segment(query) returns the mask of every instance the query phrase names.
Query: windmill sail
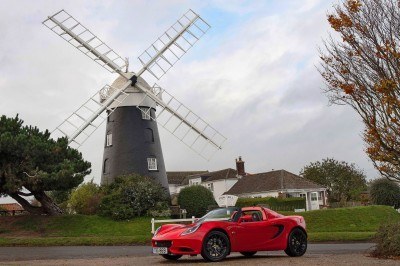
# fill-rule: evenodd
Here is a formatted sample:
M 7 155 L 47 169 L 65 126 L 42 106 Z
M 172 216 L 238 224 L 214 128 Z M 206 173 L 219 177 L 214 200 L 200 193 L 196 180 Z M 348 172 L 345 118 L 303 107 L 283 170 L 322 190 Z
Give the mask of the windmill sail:
M 109 71 L 119 74 L 127 80 L 120 88 L 114 88 L 107 85 L 87 101 L 53 131 L 68 137 L 70 144 L 79 147 L 101 124 L 107 117 L 105 110 L 109 110 L 108 115 L 126 99 L 129 93 L 125 92 L 127 88 L 133 85 L 144 93 L 143 101 L 150 97 L 160 112 L 151 118 L 208 161 L 216 151 L 220 149 L 226 138 L 202 119 L 164 90 L 157 85 L 151 90 L 136 82 L 136 78 L 131 79 L 134 73 L 124 73 L 123 69 L 127 63 L 124 59 L 89 30 L 64 10 L 62 10 L 47 18 L 43 24 L 76 48 Z M 157 79 L 161 78 L 211 27 L 197 14 L 190 9 L 173 25 L 140 55 L 139 59 L 143 66 L 136 74 L 137 78 L 147 72 Z M 147 115 L 149 108 L 142 108 L 139 103 L 138 108 Z M 165 100 L 161 100 L 161 94 Z M 97 100 L 99 94 L 101 99 Z
M 156 84 L 152 87 L 152 92 L 138 84 L 137 86 L 145 92 L 145 96 L 142 100 L 142 102 L 146 102 L 146 98 L 151 98 L 157 105 L 158 109 L 154 116 L 152 115 L 149 108 L 143 108 L 141 104 L 137 106 L 145 115 L 150 117 L 186 145 L 205 159 L 210 160 L 213 155 L 222 147 L 222 145 L 226 140 L 226 138 L 206 122 L 169 93 Z
M 72 143 L 74 148 L 77 148 L 83 144 L 89 136 L 93 134 L 96 129 L 105 121 L 108 115 L 109 115 L 116 109 L 107 107 L 112 105 L 115 107 L 119 106 L 126 98 L 128 94 L 121 90 L 108 85 L 106 85 L 98 92 L 91 97 L 58 126 L 52 133 L 55 135 L 60 134 L 67 137 L 71 145 Z M 111 102 L 106 104 L 105 100 L 106 95 L 103 94 L 107 92 L 107 97 L 110 95 L 115 96 Z M 104 110 L 110 111 L 105 114 Z
M 100 65 L 110 72 L 115 72 L 120 73 L 122 69 L 126 66 L 126 61 L 107 45 L 89 30 L 63 9 L 42 22 L 47 27 L 65 40 L 80 51 Z
M 209 30 L 210 26 L 197 14 L 191 10 L 189 10 L 174 24 L 166 31 L 138 57 L 143 66 L 142 70 L 137 73 L 141 75 L 145 70 L 157 79 L 160 79 L 184 54 Z

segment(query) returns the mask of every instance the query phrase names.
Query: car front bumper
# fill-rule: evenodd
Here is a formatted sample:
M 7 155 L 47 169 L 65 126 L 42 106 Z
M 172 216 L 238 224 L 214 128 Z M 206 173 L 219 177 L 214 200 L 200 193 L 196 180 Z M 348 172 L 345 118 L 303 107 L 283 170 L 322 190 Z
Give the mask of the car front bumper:
M 152 239 L 152 246 L 153 248 L 158 247 L 164 247 L 168 248 L 168 254 L 181 255 L 196 255 L 201 253 L 202 245 L 202 241 L 201 239 L 191 238 L 185 238 L 185 237 L 173 239 L 163 239 L 156 237 Z

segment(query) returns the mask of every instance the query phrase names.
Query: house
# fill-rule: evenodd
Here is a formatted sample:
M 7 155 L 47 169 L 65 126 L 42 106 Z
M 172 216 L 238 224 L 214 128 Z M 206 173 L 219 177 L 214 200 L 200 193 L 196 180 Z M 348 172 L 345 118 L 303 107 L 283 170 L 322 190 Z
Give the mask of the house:
M 185 187 L 186 179 L 190 176 L 198 174 L 207 173 L 209 172 L 207 171 L 174 171 L 168 172 L 167 170 L 167 177 L 169 186 L 169 190 L 171 195 L 178 194 L 183 187 Z
M 237 171 L 231 168 L 221 170 L 212 172 L 206 171 L 179 172 L 167 172 L 167 177 L 168 177 L 170 193 L 171 195 L 178 194 L 180 190 L 188 186 L 197 185 L 201 185 L 209 189 L 213 194 L 215 198 L 219 197 L 233 186 L 237 182 L 238 178 Z
M 327 205 L 327 189 L 321 185 L 284 170 L 272 171 L 264 173 L 250 174 L 245 172 L 244 162 L 240 156 L 236 161 L 236 170 L 231 168 L 211 172 L 207 171 L 168 172 L 167 173 L 170 192 L 172 196 L 178 194 L 182 188 L 193 185 L 202 185 L 209 189 L 220 206 L 224 206 L 228 204 L 235 204 L 237 197 L 245 197 L 249 198 L 264 197 L 304 197 L 306 200 L 306 209 L 311 210 L 318 209 L 322 206 Z
M 177 171 L 167 172 L 168 183 L 171 196 L 179 193 L 182 188 L 193 185 L 202 185 L 209 189 L 213 194 L 216 199 L 230 189 L 238 180 L 242 176 L 246 175 L 244 168 L 244 160 L 243 162 L 240 156 L 239 159 L 236 159 L 236 170 L 231 168 L 211 172 L 207 171 L 183 171 L 181 172 Z
M 13 215 L 13 216 L 17 214 L 21 214 L 25 212 L 24 208 L 20 205 L 17 203 L 3 203 L 5 204 L 0 204 L 0 215 Z
M 229 190 L 224 193 L 226 195 L 234 195 L 240 198 L 275 197 L 302 197 L 306 199 L 306 210 L 314 210 L 327 205 L 327 188 L 314 182 L 284 170 L 278 170 L 262 173 L 246 175 L 242 178 Z

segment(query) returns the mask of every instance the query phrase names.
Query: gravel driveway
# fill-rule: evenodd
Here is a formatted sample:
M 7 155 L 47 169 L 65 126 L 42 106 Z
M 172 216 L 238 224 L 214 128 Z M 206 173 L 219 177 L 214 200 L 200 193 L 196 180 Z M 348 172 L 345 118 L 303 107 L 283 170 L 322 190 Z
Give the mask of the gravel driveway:
M 323 266 L 330 265 L 364 265 L 400 265 L 400 261 L 390 260 L 375 259 L 362 254 L 327 254 L 305 255 L 299 258 L 292 258 L 282 255 L 269 255 L 264 252 L 259 255 L 257 255 L 252 258 L 245 258 L 237 254 L 234 254 L 226 259 L 221 265 L 292 265 L 319 265 Z M 85 259 L 51 260 L 23 261 L 0 263 L 2 265 L 40 265 L 44 266 L 57 265 L 93 265 L 97 266 L 114 265 L 169 265 L 206 264 L 200 256 L 196 257 L 183 257 L 176 262 L 169 262 L 158 256 L 142 256 L 136 257 L 127 256 L 129 257 L 107 258 Z M 212 265 L 208 263 L 207 265 Z
M 76 265 L 92 265 L 96 266 L 115 265 L 176 265 L 199 264 L 206 264 L 201 256 L 193 257 L 185 256 L 175 262 L 168 261 L 159 256 L 151 254 L 151 248 L 148 246 L 113 246 L 109 247 L 101 246 L 97 247 L 93 246 L 82 246 L 80 247 L 6 247 L 0 248 L 0 265 Z M 307 252 L 303 257 L 295 258 L 288 257 L 282 251 L 270 252 L 258 252 L 253 258 L 245 258 L 238 253 L 234 253 L 218 265 L 325 265 L 334 265 L 338 266 L 345 265 L 400 265 L 400 260 L 387 260 L 371 258 L 367 255 L 373 246 L 373 243 L 348 243 L 346 244 L 310 244 Z

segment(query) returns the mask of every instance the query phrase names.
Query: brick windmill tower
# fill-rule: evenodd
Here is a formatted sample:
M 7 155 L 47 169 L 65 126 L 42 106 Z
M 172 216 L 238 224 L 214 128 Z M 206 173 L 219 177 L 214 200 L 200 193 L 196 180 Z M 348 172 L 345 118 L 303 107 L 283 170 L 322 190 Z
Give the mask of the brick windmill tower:
M 138 71 L 132 72 L 128 71 L 128 61 L 124 59 L 63 9 L 45 20 L 43 24 L 83 53 L 110 72 L 119 74 L 118 78 L 113 82 L 111 86 L 107 85 L 90 98 L 57 127 L 54 133 L 63 135 L 67 137 L 71 145 L 78 148 L 100 126 L 103 121 L 107 121 L 103 160 L 102 183 L 111 183 L 117 175 L 134 173 L 152 177 L 168 190 L 168 184 L 158 129 L 160 125 L 205 159 L 209 160 L 216 151 L 220 149 L 226 138 L 169 93 L 156 84 L 150 86 L 143 77 L 150 77 L 158 80 L 203 36 L 210 27 L 200 16 L 191 10 L 187 12 L 142 53 L 138 58 L 142 65 Z

